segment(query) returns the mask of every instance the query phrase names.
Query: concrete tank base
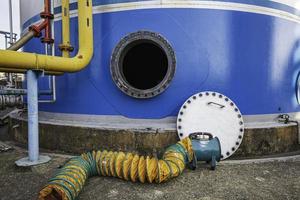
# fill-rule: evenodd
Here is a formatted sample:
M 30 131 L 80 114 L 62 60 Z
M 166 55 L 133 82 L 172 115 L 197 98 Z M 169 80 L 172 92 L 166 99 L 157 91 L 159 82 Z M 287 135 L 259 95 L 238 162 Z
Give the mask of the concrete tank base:
M 101 149 L 131 151 L 146 154 L 160 154 L 168 146 L 175 143 L 179 139 L 176 130 L 176 119 L 172 117 L 159 120 L 130 119 L 118 116 L 75 115 L 55 113 L 39 112 L 39 133 L 40 147 L 51 150 L 79 154 L 87 151 Z M 264 125 L 260 124 L 248 123 L 246 119 L 245 132 L 243 141 L 239 149 L 234 155 L 234 157 L 252 157 L 290 152 L 300 150 L 300 146 L 298 143 L 298 126 L 294 123 L 289 124 L 269 123 Z M 15 113 L 11 115 L 9 132 L 18 143 L 27 144 L 27 113 Z

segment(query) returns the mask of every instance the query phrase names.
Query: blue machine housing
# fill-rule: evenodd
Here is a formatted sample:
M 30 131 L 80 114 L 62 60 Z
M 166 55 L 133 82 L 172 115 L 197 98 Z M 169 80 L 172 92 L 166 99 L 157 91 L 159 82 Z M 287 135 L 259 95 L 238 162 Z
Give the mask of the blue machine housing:
M 176 116 L 182 104 L 188 97 L 197 92 L 209 90 L 216 91 L 230 97 L 237 104 L 244 115 L 253 115 L 298 112 L 299 108 L 296 95 L 296 78 L 299 73 L 300 55 L 300 23 L 274 16 L 262 14 L 224 9 L 184 8 L 151 8 L 145 9 L 127 10 L 94 14 L 94 56 L 89 66 L 80 72 L 57 77 L 57 101 L 52 104 L 40 104 L 40 111 L 64 113 L 106 115 L 119 115 L 131 118 L 158 119 L 170 116 Z M 136 99 L 128 96 L 118 89 L 112 79 L 110 72 L 110 61 L 113 50 L 120 40 L 128 34 L 141 30 L 146 30 L 159 33 L 170 43 L 175 52 L 177 63 L 175 76 L 167 90 L 158 96 L 148 99 Z M 296 10 L 283 4 L 267 1 L 267 5 L 261 1 L 244 1 L 232 0 L 219 2 L 247 3 L 279 10 L 290 13 L 296 16 Z M 78 36 L 77 18 L 71 18 L 71 43 L 75 47 L 74 56 L 78 48 Z M 30 52 L 43 52 L 44 48 L 38 39 L 35 39 L 25 46 L 24 50 Z M 57 20 L 55 24 L 55 42 L 57 55 L 61 55 L 57 47 L 61 42 L 61 21 Z M 40 89 L 47 89 L 48 81 L 46 77 L 40 81 Z M 95 6 L 102 4 L 111 4 L 113 1 L 94 1 Z M 30 20 L 24 26 L 34 21 L 34 17 Z M 56 8 L 56 12 L 60 12 L 60 8 Z M 125 3 L 129 1 L 117 1 Z M 74 10 L 77 4 L 73 4 Z
M 219 140 L 218 137 L 213 137 L 213 135 L 209 133 L 203 133 L 200 132 L 196 133 L 192 133 L 188 136 L 191 138 L 193 150 L 194 152 L 194 157 L 193 161 L 189 165 L 190 168 L 195 169 L 197 168 L 197 161 L 205 161 L 210 164 L 212 170 L 215 170 L 217 162 L 221 160 L 222 155 L 221 154 L 221 145 Z M 208 136 L 210 138 L 204 138 Z

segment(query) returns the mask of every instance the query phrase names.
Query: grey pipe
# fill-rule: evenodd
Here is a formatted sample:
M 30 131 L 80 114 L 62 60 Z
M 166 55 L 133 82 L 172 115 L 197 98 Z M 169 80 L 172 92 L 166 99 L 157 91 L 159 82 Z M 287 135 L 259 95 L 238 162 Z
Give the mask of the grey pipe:
M 3 88 L 5 89 L 0 89 L 0 95 L 27 95 L 27 91 L 26 89 L 22 89 L 6 88 L 8 89 Z M 39 93 L 37 94 L 42 95 L 53 95 L 53 93 L 52 89 L 50 90 L 43 90 L 39 91 Z
M 25 89 L 20 89 L 6 88 L 8 89 L 4 88 L 0 90 L 0 95 L 25 95 L 27 94 L 27 90 Z
M 20 39 L 10 46 L 7 50 L 16 51 L 23 47 L 23 46 L 35 36 L 35 33 L 33 31 L 29 31 L 23 35 Z
M 48 162 L 51 158 L 47 156 L 40 156 L 39 153 L 39 139 L 38 118 L 38 81 L 39 75 L 40 75 L 38 71 L 28 70 L 27 73 L 27 89 L 28 93 L 27 97 L 28 119 L 28 152 L 29 156 L 21 159 L 15 162 L 17 166 L 31 166 L 40 164 Z
M 28 69 L 27 74 L 27 83 L 28 93 L 27 97 L 28 107 L 28 145 L 29 157 L 29 161 L 33 162 L 37 162 L 39 158 L 39 139 L 38 134 L 39 136 L 38 123 L 38 80 L 39 76 L 38 72 L 33 71 Z
M 10 42 L 9 40 L 10 46 L 13 44 L 13 21 L 12 14 L 13 16 L 12 5 L 12 0 L 9 0 L 9 16 L 10 32 Z M 14 84 L 13 83 L 12 73 L 10 73 L 7 75 L 9 76 L 8 81 L 10 84 Z
M 10 29 L 10 45 L 14 44 L 13 43 L 13 21 L 12 14 L 13 16 L 12 11 L 12 0 L 9 0 L 9 15 Z

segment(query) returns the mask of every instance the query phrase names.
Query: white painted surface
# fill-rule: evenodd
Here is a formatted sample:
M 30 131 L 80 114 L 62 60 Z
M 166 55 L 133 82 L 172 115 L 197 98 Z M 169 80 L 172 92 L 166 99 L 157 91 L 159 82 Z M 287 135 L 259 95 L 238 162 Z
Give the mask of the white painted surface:
M 221 147 L 221 154 L 223 155 L 223 159 L 225 159 L 232 155 L 238 148 L 241 143 L 244 132 L 244 124 L 243 119 L 239 110 L 235 104 L 227 97 L 221 94 L 214 92 L 202 92 L 192 96 L 184 103 L 179 112 L 177 122 L 177 129 L 180 139 L 187 137 L 192 133 L 199 132 L 204 132 L 209 133 L 213 135 L 213 137 L 218 137 L 220 141 Z
M 40 123 L 60 125 L 74 126 L 92 128 L 120 129 L 124 129 L 131 128 L 136 130 L 149 128 L 163 130 L 161 131 L 167 130 L 172 131 L 176 130 L 176 125 L 177 117 L 169 117 L 161 119 L 137 119 L 127 118 L 123 116 L 113 115 L 94 115 L 76 114 L 58 113 L 54 113 L 39 111 L 39 121 Z M 277 118 L 279 114 L 271 114 L 267 115 L 243 115 L 243 119 L 245 124 L 245 129 L 259 128 L 282 127 L 295 126 L 295 123 L 290 123 L 286 124 L 278 122 Z M 296 116 L 300 116 L 300 113 L 286 113 L 290 115 L 290 119 L 300 121 Z M 13 117 L 24 121 L 24 118 L 19 116 L 17 113 L 21 111 L 17 111 L 12 113 Z
M 9 1 L 7 0 L 1 0 L 0 7 L 0 30 L 3 31 L 9 32 L 10 31 L 9 22 Z M 18 38 L 20 35 L 20 9 L 19 0 L 12 0 L 13 14 L 13 32 L 18 34 Z M 5 40 L 4 36 L 1 36 L 0 39 L 0 49 L 4 49 L 5 47 Z
M 191 8 L 206 9 L 229 10 L 236 11 L 247 12 L 266 15 L 283 18 L 284 19 L 295 22 L 300 23 L 300 18 L 296 15 L 283 11 L 275 9 L 265 7 L 246 4 L 226 2 L 216 1 L 204 1 L 182 0 L 154 0 L 152 1 L 135 2 L 121 3 L 111 4 L 98 6 L 94 6 L 93 10 L 94 14 L 112 12 L 116 12 L 129 10 L 142 9 L 171 8 Z M 29 0 L 21 0 L 21 24 L 24 24 L 27 20 L 41 12 L 43 8 L 43 1 Z M 281 3 L 295 8 L 300 10 L 300 1 L 292 0 L 272 0 L 270 1 Z M 56 7 L 61 5 L 61 0 L 55 0 L 54 2 Z M 71 17 L 77 16 L 77 11 L 71 11 Z M 56 15 L 56 20 L 60 20 L 61 14 Z M 70 3 L 76 2 L 76 0 L 71 0 Z
M 287 5 L 294 8 L 299 9 L 300 9 L 300 1 L 298 0 L 269 0 L 271 1 Z
M 29 19 L 38 14 L 42 11 L 43 11 L 44 5 L 44 1 L 40 0 L 20 0 L 20 13 L 21 25 L 22 25 Z

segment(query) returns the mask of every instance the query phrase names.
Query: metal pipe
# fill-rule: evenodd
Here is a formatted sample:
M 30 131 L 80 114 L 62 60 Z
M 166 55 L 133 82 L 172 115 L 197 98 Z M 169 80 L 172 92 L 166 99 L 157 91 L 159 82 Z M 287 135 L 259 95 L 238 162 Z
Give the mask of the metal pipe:
M 25 89 L 16 89 L 10 88 L 8 89 L 4 88 L 0 90 L 0 95 L 25 95 L 27 94 L 27 90 Z
M 0 29 L 0 33 L 2 36 L 3 34 L 6 41 L 7 43 L 7 39 L 11 38 L 10 37 L 10 32 L 2 31 Z M 13 33 L 13 38 L 12 38 L 14 42 L 16 40 L 17 36 L 17 34 L 15 33 Z
M 92 9 L 92 0 L 78 0 L 78 16 L 79 38 L 79 50 L 76 56 L 72 58 L 65 58 L 54 56 L 50 56 L 39 54 L 20 52 L 11 51 L 7 50 L 0 50 L 0 67 L 4 68 L 25 69 L 30 69 L 50 71 L 61 72 L 76 72 L 81 70 L 87 66 L 92 58 L 93 54 L 93 32 Z
M 11 46 L 13 43 L 13 21 L 12 14 L 13 16 L 12 7 L 12 0 L 9 0 L 9 17 L 10 33 L 10 42 L 9 42 Z M 13 85 L 13 80 L 12 75 L 10 72 L 8 75 L 8 80 L 9 84 Z
M 18 50 L 21 48 L 29 41 L 34 37 L 35 37 L 35 32 L 33 31 L 29 31 L 25 33 L 20 39 L 10 46 L 7 50 L 17 51 Z
M 40 13 L 40 17 L 44 19 L 40 24 L 36 25 L 31 25 L 29 28 L 29 30 L 31 30 L 35 32 L 35 37 L 40 37 L 42 30 L 44 30 L 44 37 L 40 40 L 44 43 L 53 43 L 54 41 L 51 37 L 51 26 L 50 22 L 54 17 L 53 13 L 50 12 L 51 2 L 51 0 L 44 0 L 44 10 Z
M 28 31 L 28 32 L 24 34 L 21 38 L 8 48 L 7 47 L 7 43 L 6 41 L 6 46 L 7 50 L 16 51 L 23 47 L 24 45 L 34 37 L 35 37 L 35 32 L 31 30 Z M 0 66 L 0 72 L 7 72 L 22 73 L 24 74 L 28 71 L 24 69 L 19 69 L 5 68 L 1 68 Z M 64 73 L 60 72 L 54 72 L 46 71 L 45 74 L 48 75 L 48 74 L 55 75 L 61 75 Z M 16 39 L 16 37 L 13 38 Z M 7 38 L 6 39 L 7 41 Z
M 52 103 L 56 102 L 56 78 L 53 74 L 51 77 L 52 78 L 51 82 L 52 88 L 51 86 L 52 94 L 52 100 L 49 102 Z M 55 33 L 54 20 L 51 20 L 51 27 L 52 37 L 54 41 L 55 39 Z M 54 56 L 55 56 L 55 43 L 53 43 L 51 55 Z M 51 13 L 54 13 L 54 1 L 52 1 L 51 8 Z
M 49 91 L 48 89 L 49 93 L 45 93 L 48 91 L 41 91 L 40 90 L 39 95 L 52 95 L 52 99 L 48 100 L 40 100 L 37 102 L 42 103 L 54 103 L 56 100 L 56 91 L 55 87 L 56 87 L 55 81 L 56 81 L 54 77 L 49 75 L 49 89 L 50 87 Z M 52 45 L 53 44 L 45 44 L 45 49 L 46 55 L 53 55 L 54 49 Z
M 39 130 L 38 125 L 39 127 L 38 120 L 38 85 L 39 71 L 35 71 L 30 69 L 27 72 L 27 96 L 28 118 L 28 147 L 29 157 L 18 160 L 16 163 L 19 166 L 29 166 L 44 163 L 49 161 L 51 157 L 45 156 L 39 156 Z M 45 38 L 43 38 L 43 42 L 47 43 L 46 54 L 52 54 L 52 49 L 51 42 L 52 40 L 51 35 L 51 31 L 49 25 L 50 14 L 52 16 L 49 9 L 50 4 L 51 0 L 45 0 L 45 12 L 40 14 L 43 15 L 48 23 L 45 35 Z M 23 53 L 12 51 L 10 52 L 18 53 L 23 54 Z M 39 69 L 38 62 L 37 63 L 37 69 Z M 35 53 L 36 58 L 38 61 L 38 57 Z M 51 58 L 53 56 L 48 56 Z M 17 59 L 19 58 L 14 58 Z
M 31 70 L 27 70 L 27 86 L 28 92 L 27 96 L 28 116 L 28 147 L 29 157 L 21 158 L 23 159 L 18 160 L 15 162 L 17 166 L 30 166 L 45 163 L 52 159 L 51 158 L 47 156 L 40 156 L 39 153 L 39 139 L 38 118 L 38 81 L 39 73 L 41 72 Z
M 52 76 L 52 91 L 53 93 L 52 94 L 53 102 L 56 102 L 56 77 L 54 76 Z
M 48 76 L 49 80 L 49 87 L 51 92 L 52 98 L 53 99 L 47 100 L 39 100 L 39 103 L 52 103 L 56 102 L 56 81 L 55 76 L 51 75 L 53 76 Z M 45 46 L 46 51 L 46 55 L 50 55 L 54 56 L 55 54 L 55 43 L 46 43 Z M 55 37 L 54 26 L 54 20 L 50 20 L 52 21 L 49 21 L 51 29 L 51 31 L 49 31 L 49 33 L 48 37 L 52 38 L 54 42 Z M 54 1 L 52 1 L 50 5 L 49 11 L 50 13 L 54 13 Z M 40 92 L 39 93 L 40 95 Z
M 39 91 L 39 95 L 52 95 L 52 99 L 48 100 L 39 100 L 39 103 L 55 103 L 56 101 L 56 81 L 55 76 L 49 76 L 50 82 L 50 90 L 45 90 Z
M 15 81 L 14 85 L 17 90 L 18 86 L 18 74 L 15 74 L 14 72 L 14 77 L 15 75 L 14 79 Z
M 62 44 L 59 45 L 59 47 L 62 52 L 62 56 L 67 58 L 70 57 L 70 52 L 73 51 L 73 47 L 70 44 L 70 22 L 69 5 L 69 0 L 63 0 L 62 3 L 62 32 L 64 36 L 62 40 Z
M 35 36 L 35 32 L 33 31 L 29 31 L 17 42 L 8 49 L 16 51 L 20 48 L 27 42 Z M 25 95 L 27 94 L 27 90 L 25 89 L 13 89 L 12 88 L 8 89 L 0 90 L 0 95 Z M 56 94 L 54 95 L 53 91 L 53 86 L 51 86 L 51 85 L 56 84 L 51 81 L 50 84 L 51 89 L 52 90 L 45 90 L 39 91 L 38 95 L 53 95 L 55 98 L 55 99 L 51 98 L 53 99 L 49 101 L 38 101 L 42 103 L 49 102 L 54 102 L 56 99 Z M 47 55 L 53 55 L 53 49 L 51 44 L 47 44 L 46 42 L 45 47 L 45 51 Z M 56 92 L 56 90 L 54 91 Z
M 26 74 L 27 72 L 27 70 L 25 69 L 7 68 L 0 67 L 0 72 L 11 72 L 15 73 Z M 65 73 L 63 72 L 59 72 L 49 71 L 45 71 L 44 74 L 49 75 L 62 75 Z
M 35 32 L 33 31 L 28 31 L 27 33 L 23 35 L 20 39 L 7 49 L 9 50 L 16 51 L 18 50 L 22 47 L 29 41 L 34 37 L 35 37 Z M 0 72 L 7 72 L 22 73 L 24 74 L 28 71 L 24 69 L 20 69 L 2 68 L 0 67 Z M 45 74 L 48 75 L 48 74 L 55 75 L 61 75 L 64 73 L 60 72 L 54 72 L 46 71 Z
M 39 157 L 39 140 L 38 119 L 38 72 L 36 72 L 32 70 L 28 70 L 27 73 L 27 87 L 28 93 L 27 97 L 28 109 L 28 145 L 29 157 L 29 161 L 34 162 L 38 161 Z
M 13 21 L 12 14 L 13 16 L 12 11 L 12 0 L 9 0 L 9 17 L 10 31 L 10 45 L 14 44 L 13 43 Z
M 7 43 L 7 37 L 5 35 L 5 49 L 7 49 L 8 45 L 7 46 L 8 41 Z
M 0 91 L 0 95 L 27 95 L 27 89 L 17 89 L 11 88 L 9 89 L 1 89 Z M 38 93 L 38 95 L 53 95 L 53 90 L 40 90 Z
M 37 26 L 35 25 L 32 26 L 29 31 L 20 38 L 17 42 L 13 44 L 8 48 L 7 49 L 7 41 L 6 43 L 6 49 L 9 50 L 16 51 L 18 50 L 25 45 L 28 41 L 34 37 L 38 36 L 43 29 L 49 24 L 49 21 L 45 20 L 42 23 Z M 21 73 L 25 74 L 26 73 L 26 69 L 8 68 L 1 68 L 0 66 L 0 72 L 8 72 Z M 49 11 L 47 7 L 49 7 L 50 1 L 51 0 L 48 0 L 44 3 L 48 5 L 47 6 L 45 5 L 45 12 L 43 13 L 45 16 L 45 13 L 49 15 L 54 12 L 54 8 L 51 8 L 51 13 L 49 13 Z M 61 72 L 54 72 L 46 71 L 45 74 L 49 74 L 60 75 L 64 74 Z M 5 34 L 5 36 L 6 42 L 7 40 L 7 32 L 0 31 L 1 34 Z M 16 39 L 16 36 L 14 35 L 13 39 L 17 40 Z M 52 1 L 52 6 L 54 5 L 54 1 Z M 54 28 L 52 27 L 51 27 L 52 29 Z

